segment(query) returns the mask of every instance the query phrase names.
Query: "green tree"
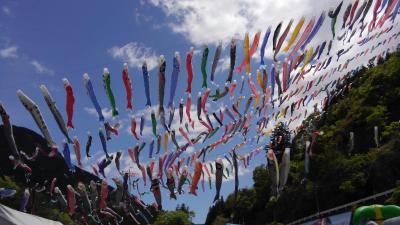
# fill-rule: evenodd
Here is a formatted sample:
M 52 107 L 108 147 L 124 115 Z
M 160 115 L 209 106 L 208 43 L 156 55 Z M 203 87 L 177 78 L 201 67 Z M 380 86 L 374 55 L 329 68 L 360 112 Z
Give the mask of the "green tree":
M 385 204 L 398 205 L 400 205 L 400 181 L 397 181 L 396 186 L 396 187 L 390 198 L 385 201 Z
M 195 212 L 190 210 L 190 208 L 184 203 L 183 202 L 180 206 L 179 203 L 176 208 L 176 211 L 182 211 L 188 214 L 189 216 L 189 220 L 191 221 L 194 216 L 195 218 Z
M 395 191 L 384 204 L 400 204 L 400 182 L 396 183 L 400 176 L 400 108 L 400 51 L 384 61 L 381 65 L 371 68 L 363 68 L 346 76 L 338 82 L 336 89 L 330 92 L 330 105 L 321 113 L 317 112 L 310 114 L 296 131 L 292 144 L 290 171 L 287 185 L 275 202 L 268 202 L 271 183 L 268 173 L 264 166 L 256 167 L 253 173 L 254 187 L 239 190 L 237 202 L 231 194 L 226 198 L 226 202 L 217 203 L 211 207 L 206 221 L 206 225 L 224 224 L 226 220 L 233 223 L 241 223 L 255 225 L 276 225 L 293 221 L 300 218 L 381 192 L 397 186 Z M 270 137 L 271 143 L 269 147 L 276 151 L 283 151 L 284 147 L 288 147 L 290 138 L 284 139 L 290 135 L 282 125 L 279 124 Z M 304 176 L 304 157 L 305 143 L 316 130 L 324 133 L 314 140 L 313 154 L 309 162 L 310 170 L 307 180 L 303 180 Z M 379 128 L 378 136 L 379 148 L 374 144 L 374 125 Z M 350 139 L 349 132 L 354 132 L 354 143 L 352 151 L 349 155 Z M 380 199 L 377 203 L 382 204 L 384 199 Z
M 189 214 L 183 211 L 179 210 L 177 211 L 172 211 L 164 212 L 160 213 L 153 225 L 191 225 L 191 223 L 189 219 Z
M 226 225 L 229 221 L 229 219 L 221 216 L 217 216 L 213 222 L 212 225 Z

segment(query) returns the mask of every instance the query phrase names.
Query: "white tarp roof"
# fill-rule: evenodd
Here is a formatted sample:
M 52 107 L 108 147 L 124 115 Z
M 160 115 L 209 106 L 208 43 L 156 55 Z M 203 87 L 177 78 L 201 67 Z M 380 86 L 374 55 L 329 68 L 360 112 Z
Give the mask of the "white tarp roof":
M 22 212 L 21 212 L 0 204 L 0 224 L 3 225 L 61 225 L 63 224 L 57 221 L 54 221 L 37 216 Z

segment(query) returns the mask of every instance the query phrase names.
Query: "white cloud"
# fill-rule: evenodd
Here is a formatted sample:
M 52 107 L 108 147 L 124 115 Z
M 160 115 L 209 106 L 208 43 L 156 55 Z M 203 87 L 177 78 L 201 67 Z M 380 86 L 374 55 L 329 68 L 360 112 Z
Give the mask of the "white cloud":
M 4 14 L 8 16 L 12 15 L 12 13 L 11 9 L 7 6 L 3 6 L 1 9 L 1 10 Z
M 105 119 L 107 119 L 107 120 L 112 118 L 112 109 L 104 108 L 102 108 L 102 113 Z M 98 117 L 98 114 L 95 108 L 91 107 L 84 107 L 84 110 L 90 115 Z
M 32 60 L 31 63 L 31 64 L 35 69 L 35 71 L 39 74 L 41 74 L 54 75 L 54 71 L 48 68 L 36 60 Z
M 0 49 L 0 57 L 5 58 L 14 58 L 12 59 L 18 58 L 18 53 L 17 55 L 18 47 L 16 46 L 12 46 L 2 49 Z
M 158 63 L 158 57 L 152 49 L 136 42 L 131 42 L 121 47 L 117 46 L 112 47 L 108 51 L 112 56 L 115 59 L 119 59 L 125 61 L 123 62 L 127 62 L 130 67 L 141 68 L 144 61 L 146 61 L 147 65 L 149 71 L 152 70 L 157 67 Z
M 315 9 L 327 9 L 326 1 L 298 0 L 284 1 L 266 0 L 262 1 L 256 0 L 239 0 L 235 1 L 227 0 L 204 0 L 200 1 L 186 0 L 147 0 L 151 4 L 162 9 L 170 20 L 169 25 L 174 32 L 182 34 L 191 42 L 197 45 L 213 43 L 216 44 L 221 40 L 230 40 L 231 37 L 237 37 L 242 38 L 245 32 L 255 33 L 258 29 L 266 27 L 269 24 L 277 24 L 278 21 L 285 20 L 292 18 L 299 18 L 304 15 L 312 15 L 319 11 Z
M 220 59 L 216 70 L 216 74 L 218 74 L 228 70 L 230 67 L 230 56 L 226 56 Z

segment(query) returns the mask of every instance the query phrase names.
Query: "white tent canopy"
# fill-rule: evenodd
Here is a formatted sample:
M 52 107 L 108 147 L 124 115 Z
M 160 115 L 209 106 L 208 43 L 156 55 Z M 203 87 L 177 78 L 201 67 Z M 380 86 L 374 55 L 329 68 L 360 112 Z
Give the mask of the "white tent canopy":
M 37 216 L 22 212 L 21 212 L 0 204 L 0 224 L 3 225 L 61 225 L 63 224 L 57 221 L 54 221 Z

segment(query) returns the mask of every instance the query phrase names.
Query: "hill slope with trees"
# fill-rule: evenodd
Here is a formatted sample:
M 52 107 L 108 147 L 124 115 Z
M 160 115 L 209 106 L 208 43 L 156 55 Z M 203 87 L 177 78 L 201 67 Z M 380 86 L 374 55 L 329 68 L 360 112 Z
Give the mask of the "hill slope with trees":
M 286 186 L 276 201 L 270 201 L 270 190 L 271 180 L 265 165 L 257 167 L 253 172 L 254 187 L 246 189 L 241 189 L 236 203 L 232 194 L 225 200 L 220 201 L 210 208 L 207 218 L 206 223 L 215 225 L 224 224 L 228 222 L 261 225 L 278 222 L 287 223 L 318 212 L 396 187 L 396 181 L 400 179 L 400 53 L 398 52 L 379 62 L 376 67 L 363 68 L 347 78 L 351 84 L 351 89 L 339 91 L 344 86 L 338 85 L 331 100 L 330 105 L 324 113 L 313 113 L 305 120 L 297 131 L 291 144 L 291 161 L 289 178 Z M 309 174 L 305 174 L 305 140 L 311 140 L 314 132 L 322 134 L 316 137 L 310 161 Z M 400 204 L 397 191 L 386 202 L 394 204 Z M 374 127 L 378 127 L 378 136 L 375 138 Z M 354 138 L 349 138 L 352 131 Z

